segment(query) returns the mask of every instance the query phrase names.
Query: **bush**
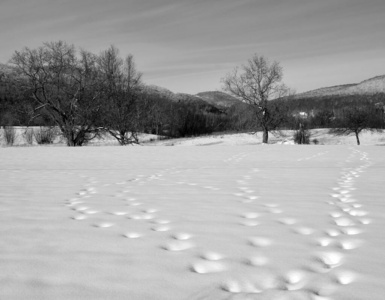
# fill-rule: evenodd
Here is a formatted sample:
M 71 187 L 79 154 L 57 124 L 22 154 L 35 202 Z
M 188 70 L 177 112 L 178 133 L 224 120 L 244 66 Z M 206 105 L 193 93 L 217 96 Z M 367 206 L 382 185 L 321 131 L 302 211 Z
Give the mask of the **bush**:
M 52 144 L 54 141 L 57 135 L 57 132 L 55 128 L 48 127 L 41 127 L 38 129 L 34 129 L 33 132 L 33 136 L 34 136 L 36 141 L 39 145 L 42 144 Z
M 310 144 L 310 134 L 309 130 L 301 129 L 296 131 L 295 130 L 294 137 L 294 142 L 297 144 Z
M 33 143 L 33 139 L 34 133 L 32 129 L 28 128 L 27 128 L 24 133 L 24 135 L 23 133 L 25 139 L 27 143 L 27 144 L 32 145 Z
M 11 146 L 13 145 L 16 139 L 16 131 L 14 127 L 12 126 L 4 126 L 4 129 L 3 134 L 6 144 L 6 145 Z

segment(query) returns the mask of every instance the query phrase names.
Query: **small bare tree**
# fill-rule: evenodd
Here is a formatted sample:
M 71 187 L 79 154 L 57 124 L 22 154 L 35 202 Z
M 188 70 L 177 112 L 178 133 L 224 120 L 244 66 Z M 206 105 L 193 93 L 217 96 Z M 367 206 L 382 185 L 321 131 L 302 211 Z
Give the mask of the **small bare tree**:
M 356 137 L 357 145 L 360 145 L 360 141 L 359 136 L 362 131 L 373 131 L 378 130 L 375 125 L 375 120 L 373 119 L 374 111 L 367 108 L 361 107 L 350 107 L 343 110 L 343 116 L 338 121 L 337 119 L 334 125 L 334 128 L 330 130 L 330 133 L 337 135 L 349 135 L 354 133 L 355 137 Z
M 33 145 L 34 137 L 34 132 L 32 128 L 28 128 L 24 131 L 23 135 L 28 145 Z
M 4 139 L 6 143 L 6 145 L 11 146 L 15 143 L 17 135 L 15 128 L 12 126 L 4 126 L 3 129 L 3 133 Z
M 244 102 L 253 106 L 258 126 L 263 130 L 263 143 L 268 143 L 268 132 L 274 130 L 284 121 L 285 115 L 276 103 L 271 103 L 269 100 L 282 98 L 289 95 L 289 90 L 282 82 L 283 73 L 282 68 L 277 61 L 270 63 L 268 59 L 263 56 L 259 56 L 256 54 L 249 60 L 247 64 L 236 68 L 230 73 L 222 79 L 223 85 L 223 89 L 238 98 Z

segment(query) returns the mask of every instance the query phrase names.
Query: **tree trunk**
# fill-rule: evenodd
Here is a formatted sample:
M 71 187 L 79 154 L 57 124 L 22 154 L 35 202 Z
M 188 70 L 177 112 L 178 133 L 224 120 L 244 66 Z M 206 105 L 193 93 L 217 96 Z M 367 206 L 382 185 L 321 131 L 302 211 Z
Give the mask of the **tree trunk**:
M 358 132 L 355 132 L 357 143 L 357 145 L 360 145 L 359 134 Z
M 268 130 L 267 129 L 263 129 L 263 143 L 267 144 L 268 142 Z
M 67 144 L 67 146 L 71 147 L 75 146 L 75 144 L 72 132 L 67 130 L 66 129 L 64 133 L 63 131 L 63 134 L 66 140 Z
M 85 140 L 84 137 L 85 137 L 84 133 L 81 132 L 76 134 L 71 130 L 69 130 L 64 133 L 67 143 L 67 146 L 72 147 L 82 146 Z
M 67 138 L 67 146 L 72 147 L 76 146 L 74 142 L 71 138 Z
M 300 144 L 305 144 L 304 135 L 304 130 L 303 125 L 304 124 L 300 123 L 300 131 L 299 129 L 300 133 Z

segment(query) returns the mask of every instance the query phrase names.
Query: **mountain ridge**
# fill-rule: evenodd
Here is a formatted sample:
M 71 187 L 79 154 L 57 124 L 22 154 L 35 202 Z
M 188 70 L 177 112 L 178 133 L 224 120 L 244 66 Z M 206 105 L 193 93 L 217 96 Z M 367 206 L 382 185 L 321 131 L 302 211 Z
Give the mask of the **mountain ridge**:
M 309 91 L 295 95 L 295 98 L 299 99 L 302 98 L 308 98 L 328 96 L 338 96 L 361 95 L 372 95 L 380 93 L 385 93 L 385 75 L 380 75 L 362 81 L 359 83 L 339 85 L 321 88 Z

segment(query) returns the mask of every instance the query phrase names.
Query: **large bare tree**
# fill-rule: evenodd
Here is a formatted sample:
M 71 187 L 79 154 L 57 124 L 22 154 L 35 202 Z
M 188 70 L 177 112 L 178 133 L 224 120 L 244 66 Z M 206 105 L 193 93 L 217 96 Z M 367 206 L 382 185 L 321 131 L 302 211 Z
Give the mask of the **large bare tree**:
M 97 63 L 97 56 L 85 51 L 77 52 L 74 46 L 61 41 L 46 43 L 36 49 L 25 48 L 14 53 L 11 61 L 25 77 L 24 88 L 35 103 L 35 118 L 43 109 L 60 129 L 67 142 L 68 146 L 81 146 L 96 136 L 98 132 L 96 124 L 100 118 L 101 108 L 101 101 L 103 92 L 100 88 L 100 78 Z
M 252 58 L 248 60 L 247 64 L 237 67 L 230 73 L 222 79 L 223 89 L 244 102 L 252 106 L 255 114 L 257 126 L 263 130 L 263 143 L 268 143 L 268 137 L 269 131 L 276 130 L 283 121 L 285 116 L 282 110 L 276 102 L 272 103 L 269 100 L 282 98 L 289 95 L 290 91 L 282 82 L 283 73 L 282 68 L 277 61 L 270 63 L 268 59 L 263 56 L 258 56 L 256 53 Z
M 141 80 L 142 74 L 138 72 L 132 55 L 129 55 L 123 59 L 119 55 L 119 50 L 112 45 L 108 50 L 104 51 L 99 57 L 100 70 L 103 78 L 105 78 L 104 83 L 104 88 L 107 92 L 107 97 L 105 103 L 105 107 L 103 119 L 103 128 L 116 139 L 121 145 L 125 145 L 139 143 L 137 134 L 142 128 L 141 124 L 146 112 L 146 100 L 145 95 L 142 91 L 143 85 Z

